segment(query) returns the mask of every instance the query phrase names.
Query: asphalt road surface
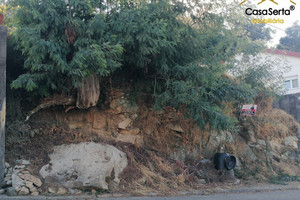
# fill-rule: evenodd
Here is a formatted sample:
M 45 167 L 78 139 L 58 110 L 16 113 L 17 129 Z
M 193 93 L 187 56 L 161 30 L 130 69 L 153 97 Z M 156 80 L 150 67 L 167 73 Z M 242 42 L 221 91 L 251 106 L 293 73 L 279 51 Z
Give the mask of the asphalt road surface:
M 248 193 L 240 193 L 226 194 L 204 195 L 188 196 L 168 197 L 154 197 L 132 198 L 107 198 L 104 200 L 300 200 L 300 190 L 288 190 L 286 191 L 274 191 L 270 192 Z
M 0 199 L 7 200 L 80 200 L 85 199 L 89 200 L 91 199 L 96 200 L 94 199 L 103 200 L 300 200 L 300 190 L 287 190 L 283 191 L 260 192 L 252 193 L 227 193 L 223 194 L 205 195 L 182 196 L 170 197 L 140 197 L 118 198 L 96 198 L 91 196 L 79 197 L 75 196 L 55 197 L 16 197 L 0 196 Z

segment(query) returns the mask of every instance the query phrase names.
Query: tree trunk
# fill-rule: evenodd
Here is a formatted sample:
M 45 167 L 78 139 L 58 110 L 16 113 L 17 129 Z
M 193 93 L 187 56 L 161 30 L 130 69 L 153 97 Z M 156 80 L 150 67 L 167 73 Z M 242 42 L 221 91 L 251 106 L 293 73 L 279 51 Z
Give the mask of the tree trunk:
M 100 83 L 99 78 L 96 73 L 93 73 L 92 75 L 84 80 L 83 81 L 82 85 L 78 88 L 76 105 L 77 107 L 82 109 L 86 109 L 93 106 L 96 106 L 97 103 L 100 95 Z

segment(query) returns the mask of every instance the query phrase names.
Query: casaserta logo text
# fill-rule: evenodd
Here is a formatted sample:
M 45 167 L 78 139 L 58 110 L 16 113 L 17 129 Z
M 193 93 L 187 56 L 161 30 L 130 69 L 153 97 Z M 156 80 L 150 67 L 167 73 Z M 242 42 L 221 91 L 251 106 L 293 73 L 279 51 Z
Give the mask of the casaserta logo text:
M 267 9 L 257 9 L 247 8 L 245 11 L 246 14 L 249 15 L 272 15 L 270 16 L 275 15 L 290 15 L 291 11 L 290 9 L 283 9 L 285 8 L 279 9 L 275 9 L 271 8 Z
M 262 0 L 257 4 L 259 5 L 267 1 L 267 0 Z M 277 5 L 279 4 L 273 0 L 269 0 L 271 2 Z M 245 0 L 241 2 L 240 5 L 241 5 L 247 2 L 247 0 Z M 297 4 L 292 0 L 290 0 L 290 4 L 291 3 L 295 5 Z
M 252 3 L 252 5 L 257 4 L 257 8 L 253 8 L 251 5 L 246 8 L 245 9 L 245 14 L 249 16 L 261 18 L 259 19 L 252 19 L 252 23 L 274 23 L 272 24 L 277 23 L 283 24 L 284 22 L 284 16 L 288 16 L 292 15 L 295 11 L 296 5 L 296 0 L 248 0 L 244 0 L 238 4 L 242 5 L 246 3 Z M 261 5 L 265 5 L 262 9 Z M 268 4 L 266 3 L 269 2 Z

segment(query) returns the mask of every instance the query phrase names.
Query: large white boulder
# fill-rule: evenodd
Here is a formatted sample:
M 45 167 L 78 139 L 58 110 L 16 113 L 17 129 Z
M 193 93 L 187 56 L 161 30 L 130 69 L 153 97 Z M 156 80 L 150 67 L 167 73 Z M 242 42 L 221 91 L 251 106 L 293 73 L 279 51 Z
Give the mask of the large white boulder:
M 49 176 L 55 178 L 59 184 L 63 185 L 69 188 L 75 188 L 94 187 L 104 189 L 108 189 L 108 180 L 118 183 L 120 183 L 119 176 L 127 165 L 128 163 L 127 158 L 125 153 L 110 145 L 91 142 L 86 142 L 84 143 L 63 145 L 54 147 L 54 152 L 49 156 L 51 160 L 49 163 L 41 168 L 40 173 L 43 178 Z

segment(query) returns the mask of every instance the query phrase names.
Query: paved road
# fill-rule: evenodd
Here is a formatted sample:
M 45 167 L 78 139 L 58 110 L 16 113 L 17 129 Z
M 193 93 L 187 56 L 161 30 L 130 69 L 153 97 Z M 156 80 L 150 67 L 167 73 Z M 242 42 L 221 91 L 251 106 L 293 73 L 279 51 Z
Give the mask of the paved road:
M 248 193 L 225 194 L 207 195 L 201 195 L 189 196 L 169 197 L 155 197 L 133 198 L 107 198 L 104 200 L 299 200 L 300 198 L 300 190 L 290 190 L 286 191 L 276 191 L 270 192 Z
M 120 198 L 97 198 L 90 196 L 80 197 L 82 198 L 67 196 L 69 197 L 14 197 L 0 196 L 0 199 L 7 200 L 79 200 L 86 199 L 90 200 L 94 199 L 103 200 L 300 200 L 300 190 L 286 190 L 284 191 L 259 192 L 255 193 L 228 193 L 224 194 L 204 195 L 185 196 L 169 197 L 142 197 Z

